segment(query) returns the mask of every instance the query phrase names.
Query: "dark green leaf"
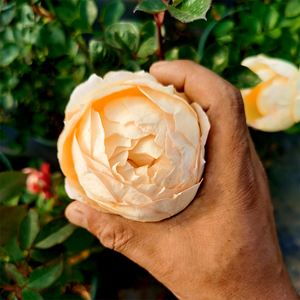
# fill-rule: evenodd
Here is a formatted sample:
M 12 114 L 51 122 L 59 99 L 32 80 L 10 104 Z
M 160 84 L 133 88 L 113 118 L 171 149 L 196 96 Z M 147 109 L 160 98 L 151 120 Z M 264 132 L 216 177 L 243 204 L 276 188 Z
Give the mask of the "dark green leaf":
M 134 12 L 137 11 L 141 11 L 153 14 L 157 14 L 156 13 L 165 11 L 167 8 L 167 7 L 162 1 L 158 0 L 142 0 L 144 1 L 140 2 L 134 10 Z
M 30 288 L 25 287 L 22 291 L 22 296 L 23 300 L 43 300 L 42 296 L 36 292 L 29 289 Z
M 275 29 L 269 32 L 268 31 L 268 36 L 273 39 L 277 39 L 281 37 L 282 33 L 282 30 L 279 28 L 275 28 Z
M 223 77 L 237 87 L 237 88 L 242 89 L 252 88 L 258 85 L 261 81 L 260 77 L 256 74 L 246 67 L 242 66 L 238 66 L 236 67 L 231 67 L 226 69 L 223 73 Z
M 23 190 L 25 189 L 26 175 L 20 172 L 14 171 L 9 171 L 5 172 L 1 172 L 0 175 L 0 203 L 4 201 L 14 197 L 20 195 Z
M 195 49 L 189 46 L 184 46 L 180 48 L 178 52 L 178 59 L 186 59 L 194 61 L 198 63 L 199 63 L 200 59 L 199 55 L 198 54 Z
M 51 248 L 52 249 L 42 250 L 38 249 L 34 249 L 30 251 L 30 257 L 34 260 L 41 263 L 46 263 L 55 259 L 60 255 L 63 250 L 60 245 L 56 246 Z
M 292 18 L 298 16 L 300 13 L 300 0 L 289 0 L 285 7 L 285 11 L 284 13 L 286 18 Z
M 175 6 L 180 5 L 178 4 L 182 3 L 183 0 L 173 0 L 173 4 L 171 5 Z
M 177 8 L 173 6 L 169 5 L 168 8 L 169 13 L 176 19 L 180 21 L 185 23 L 194 21 L 200 19 L 206 19 L 206 14 L 209 9 L 211 5 L 211 0 L 183 0 L 181 7 L 182 8 Z
M 66 248 L 67 246 L 68 251 L 83 251 L 90 248 L 96 240 L 95 236 L 93 235 L 85 229 L 81 228 L 77 228 L 74 232 L 63 244 Z
M 2 9 L 2 10 L 0 14 L 0 28 L 5 28 L 5 26 L 9 24 L 13 19 L 15 15 L 15 3 L 11 3 L 7 5 L 5 5 Z
M 29 249 L 34 241 L 39 231 L 39 218 L 37 212 L 33 209 L 31 209 L 27 215 L 23 220 L 20 225 L 19 236 L 20 243 L 22 248 L 25 250 Z
M 148 21 L 141 26 L 140 31 L 140 43 L 142 43 L 149 39 L 150 38 L 157 38 L 157 34 L 155 22 L 153 21 Z
M 151 38 L 150 38 L 143 43 L 142 44 L 139 49 L 137 53 L 137 56 L 141 58 L 144 58 L 154 53 L 158 48 L 158 43 L 157 38 L 153 37 Z
M 205 54 L 204 56 L 205 60 L 203 62 L 205 65 L 213 71 L 217 73 L 221 73 L 227 66 L 229 58 L 229 51 L 227 47 L 223 45 L 218 45 L 214 44 L 210 46 L 205 50 Z
M 97 17 L 98 11 L 97 7 L 94 1 L 92 0 L 86 0 L 82 2 L 80 8 L 80 13 L 82 18 L 87 24 L 91 26 L 93 24 Z
M 49 248 L 66 240 L 73 232 L 76 228 L 76 226 L 70 223 L 64 218 L 60 218 L 52 221 L 43 227 L 39 234 L 38 235 L 36 241 L 36 247 L 39 248 L 44 249 Z
M 105 39 L 107 43 L 114 47 L 118 49 L 122 49 L 122 45 L 120 45 L 120 42 L 116 40 L 116 32 L 120 38 L 123 42 L 131 51 L 136 52 L 139 42 L 139 30 L 135 24 L 128 22 L 122 22 L 120 23 L 116 23 L 112 25 L 109 26 L 105 32 Z
M 239 13 L 239 15 L 240 21 L 243 27 L 248 28 L 250 32 L 251 32 L 254 34 L 260 34 L 262 31 L 261 23 L 259 21 L 256 17 L 246 12 L 243 11 Z
M 17 235 L 19 225 L 22 219 L 23 219 L 27 212 L 26 206 L 12 206 L 14 207 L 6 206 L 0 206 L 0 233 L 1 231 L 0 240 L 0 245 L 3 245 L 10 241 L 13 237 Z
M 19 286 L 24 286 L 25 284 L 25 280 L 24 276 L 20 273 L 15 265 L 10 263 L 6 263 L 5 266 L 6 271 L 12 280 L 16 282 L 18 285 Z
M 42 266 L 34 270 L 29 279 L 26 286 L 31 289 L 38 290 L 48 287 L 54 283 L 60 276 L 62 272 L 63 268 L 63 262 L 61 258 L 57 261 L 51 262 L 48 264 Z
M 234 27 L 235 26 L 235 22 L 232 20 L 226 20 L 224 21 L 218 22 L 213 31 L 213 34 L 220 37 L 225 35 L 229 33 Z
M 119 22 L 125 11 L 125 6 L 123 2 L 121 1 L 112 1 L 104 7 L 101 11 L 101 21 L 103 25 L 107 27 L 108 26 L 113 24 Z
M 296 134 L 300 132 L 300 122 L 299 122 L 295 124 L 286 130 L 284 132 L 288 134 Z
M 59 6 L 55 8 L 56 13 L 58 17 L 58 18 L 67 23 L 73 21 L 76 17 L 76 15 L 74 13 L 74 9 L 67 7 L 63 6 Z
M 175 48 L 165 53 L 165 60 L 167 61 L 171 61 L 178 60 L 178 55 L 179 49 L 177 48 Z
M 15 44 L 11 43 L 7 43 L 9 44 L 5 44 L 2 50 L 1 49 L 0 64 L 3 66 L 7 66 L 17 58 L 19 54 L 20 50 L 19 46 Z
M 21 250 L 19 246 L 17 241 L 17 237 L 15 236 L 4 246 L 3 247 L 8 255 L 9 257 L 9 261 L 21 261 L 23 260 L 25 255 L 24 254 Z

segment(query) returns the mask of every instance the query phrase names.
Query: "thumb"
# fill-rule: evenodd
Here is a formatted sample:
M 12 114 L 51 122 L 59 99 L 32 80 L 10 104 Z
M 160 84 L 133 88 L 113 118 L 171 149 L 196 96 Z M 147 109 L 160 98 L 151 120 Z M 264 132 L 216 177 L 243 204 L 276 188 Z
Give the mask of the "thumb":
M 156 223 L 143 223 L 129 220 L 119 216 L 101 212 L 93 208 L 88 205 L 78 201 L 73 201 L 67 208 L 65 214 L 71 223 L 81 227 L 85 228 L 99 239 L 103 246 L 114 250 L 121 253 L 143 266 L 144 265 L 143 258 L 146 253 L 149 249 L 150 244 L 158 237 L 158 232 L 154 230 L 149 230 L 149 228 L 154 227 Z

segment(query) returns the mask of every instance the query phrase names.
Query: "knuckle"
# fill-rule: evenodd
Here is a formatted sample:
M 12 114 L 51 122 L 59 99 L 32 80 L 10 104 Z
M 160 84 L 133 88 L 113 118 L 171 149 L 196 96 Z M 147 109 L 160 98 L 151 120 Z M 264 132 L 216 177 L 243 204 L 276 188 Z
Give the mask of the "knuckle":
M 121 222 L 112 222 L 110 223 L 106 223 L 103 227 L 98 229 L 97 234 L 97 236 L 102 244 L 106 247 L 110 249 L 114 250 L 118 252 L 122 252 L 127 246 L 133 235 L 131 234 L 129 229 L 125 227 L 123 223 Z

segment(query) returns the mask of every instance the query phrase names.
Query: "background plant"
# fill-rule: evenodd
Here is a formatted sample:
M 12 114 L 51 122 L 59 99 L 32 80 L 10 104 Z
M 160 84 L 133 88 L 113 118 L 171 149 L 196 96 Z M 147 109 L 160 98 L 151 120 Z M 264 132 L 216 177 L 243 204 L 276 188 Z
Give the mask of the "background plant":
M 22 156 L 30 137 L 43 141 L 50 140 L 56 141 L 63 127 L 64 109 L 74 87 L 85 80 L 93 73 L 103 76 L 107 71 L 124 69 L 131 71 L 148 70 L 153 62 L 163 58 L 167 60 L 188 59 L 202 64 L 228 80 L 239 88 L 252 88 L 261 81 L 256 74 L 239 64 L 244 58 L 262 53 L 287 60 L 295 64 L 300 65 L 300 0 L 232 1 L 231 4 L 215 1 L 208 12 L 210 1 L 204 1 L 203 9 L 195 14 L 193 5 L 198 5 L 199 1 L 178 1 L 145 0 L 141 2 L 107 1 L 81 0 L 52 0 L 15 0 L 0 2 L 0 66 L 0 110 L 1 138 L 19 157 L 1 154 L 1 167 L 4 171 L 29 166 L 38 169 L 42 161 L 36 157 L 32 159 Z M 64 190 L 63 178 L 60 172 L 52 172 L 51 199 L 45 199 L 42 194 L 30 194 L 26 188 L 26 174 L 11 170 L 0 174 L 0 225 L 1 239 L 0 256 L 1 260 L 0 281 L 2 299 L 95 299 L 97 289 L 105 288 L 105 275 L 101 269 L 105 252 L 97 240 L 86 231 L 69 224 L 63 216 L 64 210 L 70 200 Z M 251 131 L 261 158 L 268 172 L 273 162 L 286 146 L 278 141 L 278 135 L 268 135 L 269 139 L 259 133 Z M 299 123 L 286 132 L 299 133 Z M 9 131 L 12 127 L 18 134 L 14 137 L 10 136 Z M 120 270 L 116 270 L 112 277 L 117 277 Z M 136 274 L 145 274 L 139 269 Z M 118 280 L 113 285 L 118 286 Z

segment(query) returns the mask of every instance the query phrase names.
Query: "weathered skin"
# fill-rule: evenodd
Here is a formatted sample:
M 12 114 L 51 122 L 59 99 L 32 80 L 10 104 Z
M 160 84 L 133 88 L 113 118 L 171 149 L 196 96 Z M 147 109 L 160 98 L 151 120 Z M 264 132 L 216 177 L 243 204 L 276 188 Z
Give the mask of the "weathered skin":
M 156 223 L 141 223 L 128 220 L 118 216 L 99 212 L 88 206 L 77 201 L 70 204 L 66 211 L 66 215 L 72 223 L 86 228 L 100 239 L 103 245 L 121 253 L 146 269 L 167 287 L 180 299 L 231 299 L 246 300 L 270 299 L 275 300 L 298 299 L 287 274 L 282 258 L 276 234 L 268 185 L 265 173 L 253 146 L 246 124 L 243 103 L 240 93 L 237 89 L 214 73 L 190 61 L 156 62 L 149 72 L 165 85 L 173 84 L 180 91 L 184 91 L 191 102 L 198 102 L 207 113 L 211 123 L 211 130 L 206 148 L 207 154 L 207 164 L 203 184 L 194 200 L 184 211 L 172 218 Z

